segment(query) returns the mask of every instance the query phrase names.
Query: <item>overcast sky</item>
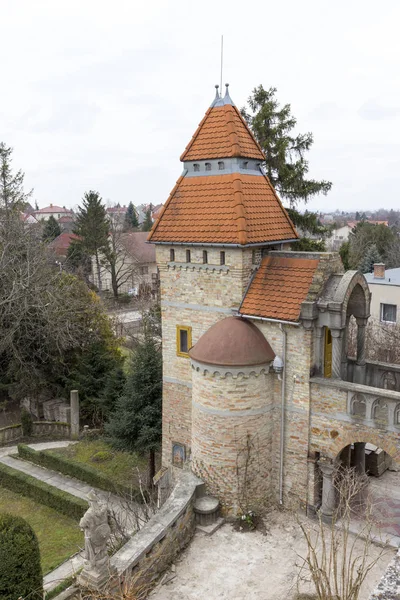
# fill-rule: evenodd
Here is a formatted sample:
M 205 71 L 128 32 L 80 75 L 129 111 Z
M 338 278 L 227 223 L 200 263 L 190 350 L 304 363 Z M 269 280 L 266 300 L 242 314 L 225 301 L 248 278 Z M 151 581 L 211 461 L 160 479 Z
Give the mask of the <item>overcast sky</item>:
M 164 203 L 182 169 L 179 158 L 213 98 L 220 71 L 220 35 L 224 35 L 224 82 L 230 82 L 230 93 L 237 106 L 242 106 L 253 88 L 260 83 L 278 88 L 278 100 L 290 103 L 300 132 L 313 131 L 315 142 L 309 156 L 311 176 L 331 180 L 334 187 L 327 197 L 321 196 L 308 205 L 314 210 L 376 209 L 380 207 L 400 208 L 400 0 L 326 0 L 244 1 L 112 0 L 0 0 L 1 87 L 0 102 L 0 140 L 14 147 L 14 166 L 26 172 L 26 187 L 34 187 L 34 197 L 42 208 L 50 203 L 75 207 L 86 190 L 94 189 L 112 203 Z

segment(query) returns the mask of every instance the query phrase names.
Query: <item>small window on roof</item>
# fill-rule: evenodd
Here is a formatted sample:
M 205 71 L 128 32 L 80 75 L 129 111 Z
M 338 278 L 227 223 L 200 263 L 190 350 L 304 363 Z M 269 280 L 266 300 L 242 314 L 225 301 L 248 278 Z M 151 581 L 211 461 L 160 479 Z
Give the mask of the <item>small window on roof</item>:
M 242 168 L 245 170 L 247 170 L 248 166 L 248 161 L 244 161 L 243 164 Z
M 188 250 L 186 250 L 186 262 L 189 263 L 191 262 L 191 252 L 188 248 Z
M 221 251 L 220 254 L 220 265 L 225 265 L 225 251 Z
M 170 249 L 170 260 L 171 262 L 175 262 L 175 251 L 174 249 Z
M 224 162 L 223 161 L 219 161 L 218 164 L 219 171 L 220 170 L 224 170 L 225 168 Z
M 194 171 L 200 171 L 200 164 L 196 163 L 193 166 Z
M 208 262 L 208 253 L 205 249 L 203 252 L 203 264 L 207 264 Z
M 206 171 L 210 171 L 211 169 L 211 163 L 207 162 L 205 164 L 205 169 Z

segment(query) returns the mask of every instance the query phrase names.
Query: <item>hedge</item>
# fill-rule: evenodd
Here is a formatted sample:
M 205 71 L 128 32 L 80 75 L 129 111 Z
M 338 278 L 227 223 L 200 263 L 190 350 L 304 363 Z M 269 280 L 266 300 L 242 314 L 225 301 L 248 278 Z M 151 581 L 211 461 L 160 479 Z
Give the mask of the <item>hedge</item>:
M 126 495 L 130 497 L 133 496 L 136 501 L 141 502 L 141 495 L 138 488 L 133 488 L 112 482 L 108 477 L 89 465 L 85 465 L 69 458 L 51 453 L 47 451 L 37 451 L 24 444 L 18 444 L 18 453 L 21 458 L 47 468 L 81 480 L 92 486 L 102 490 Z
M 31 526 L 22 517 L 6 514 L 0 514 L 0 596 L 2 600 L 15 600 L 21 598 L 29 598 L 33 600 L 41 600 L 43 596 L 43 581 L 38 540 Z
M 88 503 L 82 499 L 74 496 L 22 472 L 0 463 L 0 486 L 4 487 L 21 495 L 29 497 L 38 502 L 56 510 L 58 512 L 77 520 L 81 518 L 88 508 Z

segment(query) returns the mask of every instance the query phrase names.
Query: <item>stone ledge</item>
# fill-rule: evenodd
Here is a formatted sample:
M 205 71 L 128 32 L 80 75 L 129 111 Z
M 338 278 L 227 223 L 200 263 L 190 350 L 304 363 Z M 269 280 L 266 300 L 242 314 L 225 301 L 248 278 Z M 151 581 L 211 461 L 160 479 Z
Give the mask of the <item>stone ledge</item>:
M 396 600 L 400 599 L 400 551 L 398 551 L 396 555 L 389 564 L 381 580 L 369 598 L 369 600 Z
M 338 389 L 345 391 L 357 392 L 395 400 L 400 402 L 400 392 L 396 392 L 396 391 L 373 387 L 361 384 L 353 383 L 338 379 L 317 377 L 314 377 L 309 380 L 311 384 L 316 384 L 324 387 L 328 387 Z

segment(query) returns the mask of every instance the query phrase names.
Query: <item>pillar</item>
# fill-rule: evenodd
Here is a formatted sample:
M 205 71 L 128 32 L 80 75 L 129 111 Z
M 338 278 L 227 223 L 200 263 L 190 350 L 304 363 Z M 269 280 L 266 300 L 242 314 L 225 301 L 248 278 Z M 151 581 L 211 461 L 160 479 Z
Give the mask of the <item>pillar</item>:
M 350 468 L 351 464 L 351 445 L 349 445 L 344 448 L 343 449 L 340 454 L 340 458 L 342 467 L 346 468 Z
M 365 448 L 366 444 L 362 442 L 357 442 L 359 443 L 354 443 L 354 458 L 353 462 L 356 473 L 363 475 L 365 474 Z
M 355 373 L 354 382 L 365 385 L 366 381 L 366 358 L 365 335 L 366 326 L 368 319 L 366 318 L 356 317 L 357 329 L 357 358 L 355 368 Z
M 71 424 L 71 439 L 78 439 L 79 437 L 80 424 L 79 419 L 79 394 L 77 390 L 70 391 Z
M 322 488 L 322 499 L 321 514 L 323 519 L 329 521 L 331 520 L 336 508 L 336 495 L 333 481 L 334 465 L 328 462 L 320 460 L 318 463 L 323 477 Z
M 350 316 L 346 316 L 346 325 L 342 337 L 342 343 L 341 366 L 341 376 L 344 381 L 348 381 L 347 368 L 348 360 L 347 351 L 348 331 Z
M 343 331 L 339 329 L 331 329 L 332 341 L 332 378 L 341 379 L 341 371 L 342 349 L 342 337 Z
M 316 327 L 316 337 L 315 360 L 318 374 L 323 376 L 324 372 L 322 359 L 324 354 L 323 345 L 323 339 L 324 329 L 321 327 Z

